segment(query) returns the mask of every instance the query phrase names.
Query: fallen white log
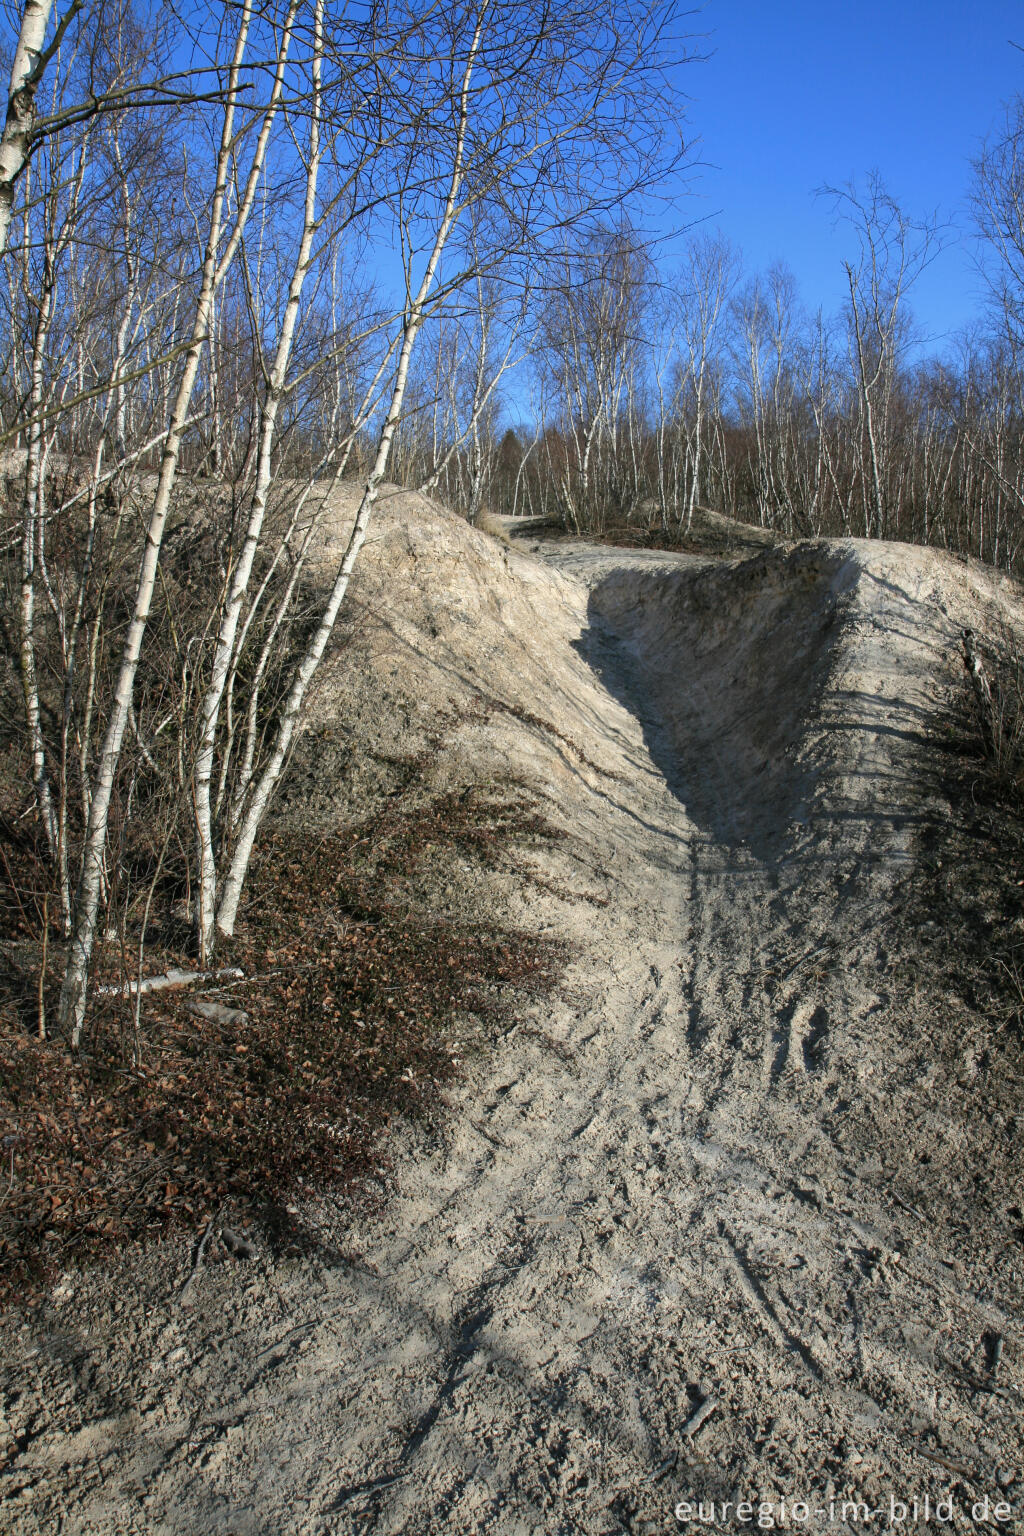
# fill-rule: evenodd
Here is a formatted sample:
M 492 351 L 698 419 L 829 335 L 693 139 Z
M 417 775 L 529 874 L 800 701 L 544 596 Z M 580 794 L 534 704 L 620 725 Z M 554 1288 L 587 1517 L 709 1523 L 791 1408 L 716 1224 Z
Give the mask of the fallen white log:
M 196 981 L 239 979 L 244 979 L 244 972 L 239 967 L 228 967 L 210 971 L 188 971 L 174 967 L 161 975 L 124 982 L 104 984 L 95 989 L 98 996 L 120 996 L 142 994 L 189 984 Z

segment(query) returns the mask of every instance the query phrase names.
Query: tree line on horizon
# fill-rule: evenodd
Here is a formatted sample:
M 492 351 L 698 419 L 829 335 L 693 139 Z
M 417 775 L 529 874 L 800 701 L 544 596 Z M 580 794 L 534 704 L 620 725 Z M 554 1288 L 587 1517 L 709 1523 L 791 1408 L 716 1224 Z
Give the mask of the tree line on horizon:
M 824 193 L 849 239 L 844 304 L 835 316 L 808 311 L 784 262 L 749 277 L 738 252 L 718 233 L 697 232 L 676 270 L 661 271 L 653 249 L 623 220 L 564 247 L 525 308 L 503 316 L 495 293 L 421 357 L 413 386 L 420 408 L 401 426 L 395 446 L 395 478 L 432 489 L 472 517 L 482 503 L 505 515 L 542 515 L 578 533 L 640 528 L 669 539 L 686 536 L 696 508 L 708 508 L 790 537 L 847 536 L 892 539 L 941 547 L 1020 574 L 1024 552 L 1024 98 L 1016 98 L 973 168 L 971 212 L 989 299 L 977 322 L 938 355 L 924 355 L 913 313 L 913 284 L 943 246 L 944 226 L 910 218 L 878 177 Z M 501 410 L 499 394 L 484 395 L 518 345 L 520 405 Z

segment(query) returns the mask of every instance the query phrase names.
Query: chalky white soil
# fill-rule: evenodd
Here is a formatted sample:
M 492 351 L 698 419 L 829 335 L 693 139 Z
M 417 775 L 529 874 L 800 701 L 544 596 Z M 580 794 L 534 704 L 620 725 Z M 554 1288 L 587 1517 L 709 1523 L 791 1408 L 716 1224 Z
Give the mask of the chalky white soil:
M 312 704 L 305 751 L 280 814 L 321 824 L 352 814 L 366 744 L 408 747 L 440 716 L 486 697 L 491 710 L 457 726 L 435 771 L 456 780 L 526 778 L 568 839 L 531 857 L 546 885 L 451 868 L 437 873 L 436 909 L 475 892 L 520 924 L 572 940 L 576 956 L 556 1000 L 530 1008 L 452 1095 L 444 1128 L 399 1137 L 393 1193 L 380 1218 L 335 1223 L 341 1257 L 204 1264 L 183 1297 L 194 1249 L 170 1243 L 108 1271 L 65 1277 L 50 1305 L 3 1323 L 0 1399 L 17 1450 L 3 1477 L 2 1531 L 257 1536 L 324 1533 L 600 1533 L 677 1530 L 676 1502 L 807 1501 L 807 1530 L 862 1529 L 845 1499 L 887 1511 L 890 1497 L 1021 1502 L 1020 1084 L 990 1070 L 984 1029 L 957 995 L 934 996 L 921 955 L 944 935 L 913 932 L 903 914 L 921 832 L 946 814 L 929 772 L 928 722 L 956 681 L 960 629 L 1022 624 L 1017 587 L 930 550 L 857 542 L 803 545 L 732 564 L 526 539 L 509 551 L 420 497 L 393 495 L 383 507 L 339 645 Z

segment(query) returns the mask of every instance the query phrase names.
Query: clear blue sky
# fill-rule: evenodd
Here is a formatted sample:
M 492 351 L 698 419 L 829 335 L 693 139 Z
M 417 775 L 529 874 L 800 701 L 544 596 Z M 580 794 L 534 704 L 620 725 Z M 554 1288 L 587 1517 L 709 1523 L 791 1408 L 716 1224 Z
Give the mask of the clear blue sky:
M 703 11 L 689 18 L 689 30 L 705 34 L 709 61 L 684 68 L 680 83 L 690 98 L 689 133 L 701 140 L 695 151 L 704 165 L 692 175 L 690 195 L 678 207 L 685 217 L 706 217 L 742 250 L 748 272 L 781 258 L 793 269 L 806 305 L 836 310 L 842 295 L 841 254 L 853 251 L 850 232 L 832 231 L 830 208 L 812 192 L 824 183 L 839 184 L 877 168 L 892 193 L 913 216 L 938 211 L 956 224 L 948 247 L 913 290 L 912 305 L 938 352 L 949 335 L 980 312 L 982 290 L 972 263 L 965 198 L 970 181 L 970 161 L 998 120 L 1001 104 L 1024 85 L 1024 57 L 1009 40 L 1024 44 L 1024 0 L 797 0 L 709 0 Z

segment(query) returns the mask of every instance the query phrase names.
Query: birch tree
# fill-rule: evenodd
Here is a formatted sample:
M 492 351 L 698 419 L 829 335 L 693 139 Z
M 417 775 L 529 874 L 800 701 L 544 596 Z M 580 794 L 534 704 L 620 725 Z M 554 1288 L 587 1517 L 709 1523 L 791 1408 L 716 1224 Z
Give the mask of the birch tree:
M 899 366 L 908 342 L 907 292 L 941 247 L 940 232 L 935 220 L 915 221 L 906 214 L 884 186 L 879 175 L 873 173 L 863 194 L 852 184 L 844 190 L 824 189 L 833 200 L 837 215 L 854 229 L 859 248 L 856 258 L 843 261 L 848 295 L 848 318 L 851 358 L 859 411 L 862 458 L 861 495 L 865 536 L 885 536 L 889 522 L 888 480 L 892 464 L 891 414 Z
M 85 1016 L 86 984 L 95 939 L 102 884 L 110 803 L 156 582 L 158 562 L 180 458 L 182 439 L 208 328 L 213 300 L 235 257 L 253 204 L 281 94 L 298 0 L 292 0 L 284 18 L 268 105 L 263 114 L 233 221 L 226 205 L 236 148 L 235 127 L 242 71 L 252 18 L 251 0 L 244 0 L 228 74 L 228 89 L 215 168 L 200 284 L 188 345 L 161 454 L 161 467 L 147 525 L 145 551 L 136 589 L 133 616 L 127 632 L 90 801 L 81 870 L 75 900 L 73 933 L 58 1008 L 61 1025 L 74 1047 L 78 1045 Z
M 67 1039 L 80 1044 L 93 951 L 113 908 L 130 910 L 132 841 L 152 804 L 191 845 L 180 872 L 195 901 L 197 951 L 205 960 L 234 923 L 254 844 L 302 723 L 303 704 L 335 627 L 409 403 L 412 361 L 429 326 L 456 328 L 462 357 L 451 410 L 432 447 L 428 478 L 457 477 L 470 511 L 481 503 L 493 471 L 497 389 L 513 363 L 534 277 L 581 221 L 602 220 L 677 155 L 662 68 L 672 12 L 667 4 L 617 0 L 598 15 L 586 4 L 466 0 L 452 5 L 349 8 L 328 0 L 275 0 L 185 10 L 202 71 L 161 73 L 162 33 L 148 39 L 126 0 L 102 11 L 83 0 L 60 12 L 32 0 L 23 9 L 0 161 L 14 229 L 44 264 L 24 283 L 8 242 L 1 309 L 9 367 L 0 386 L 0 445 L 18 444 L 27 464 L 15 520 L 2 531 L 18 610 L 23 733 L 42 847 L 48 845 L 70 941 L 59 1009 Z M 349 541 L 316 610 L 304 579 L 333 483 L 358 463 L 363 486 Z M 633 497 L 643 473 L 642 375 L 623 371 L 607 430 L 621 437 Z M 362 276 L 376 264 L 400 272 L 398 295 Z M 203 567 L 187 582 L 181 552 L 195 538 Z M 621 428 L 617 409 L 631 389 L 633 408 Z M 179 105 L 172 142 L 162 108 Z
M 543 342 L 552 382 L 561 403 L 561 427 L 571 454 L 564 467 L 559 488 L 566 517 L 577 533 L 585 527 L 600 529 L 609 510 L 621 503 L 618 458 L 620 414 L 638 369 L 638 355 L 643 349 L 641 317 L 650 297 L 650 268 L 647 254 L 629 229 L 605 228 L 588 233 L 586 239 L 562 250 L 549 287 L 551 292 L 543 322 Z
M 579 210 L 593 148 L 622 133 L 621 92 L 654 65 L 664 16 L 657 7 L 612 7 L 598 23 L 582 6 L 506 5 L 479 0 L 452 7 L 441 17 L 442 38 L 433 41 L 424 31 L 411 38 L 405 59 L 421 103 L 424 77 L 418 50 L 432 49 L 434 78 L 442 85 L 433 109 L 426 167 L 422 161 L 423 141 L 417 136 L 393 210 L 405 277 L 405 295 L 390 391 L 352 527 L 318 626 L 296 667 L 263 768 L 251 783 L 220 892 L 215 925 L 220 935 L 231 936 L 256 837 L 284 770 L 300 722 L 303 702 L 329 643 L 370 525 L 377 495 L 402 418 L 415 346 L 429 317 L 470 284 L 482 303 L 484 276 L 526 264 Z M 633 128 L 634 174 L 647 175 L 658 134 L 643 139 Z M 479 423 L 488 393 L 485 366 L 475 385 L 469 432 Z M 567 166 L 572 165 L 573 208 L 564 203 Z M 466 240 L 457 241 L 460 222 L 466 225 Z
M 722 236 L 700 236 L 692 242 L 680 281 L 678 309 L 682 354 L 680 359 L 681 425 L 686 441 L 686 529 L 690 528 L 694 512 L 704 489 L 711 409 L 718 361 L 725 344 L 722 332 L 728 304 L 738 276 L 738 259 Z
M 980 244 L 980 263 L 993 299 L 992 316 L 998 330 L 1004 335 L 1016 354 L 1024 340 L 1024 96 L 1018 93 L 1006 107 L 1000 130 L 988 139 L 973 164 L 971 203 L 975 228 Z
M 212 945 L 216 898 L 216 864 L 211 793 L 218 722 L 236 642 L 243 602 L 247 592 L 266 513 L 272 466 L 271 457 L 298 319 L 303 287 L 311 264 L 313 243 L 317 228 L 317 193 L 321 152 L 321 110 L 324 0 L 315 0 L 311 59 L 312 90 L 301 228 L 276 345 L 260 413 L 256 474 L 243 545 L 232 573 L 214 653 L 209 684 L 202 700 L 199 748 L 193 779 L 197 843 L 198 896 L 197 930 L 199 963 L 205 967 Z
M 56 37 L 47 45 L 47 34 L 53 9 L 53 0 L 25 0 L 11 70 L 4 127 L 0 136 L 0 255 L 6 247 L 17 182 L 29 159 L 31 132 L 35 115 L 35 98 L 47 65 L 59 45 L 60 37 L 81 6 L 78 0 L 72 0 L 58 28 Z

